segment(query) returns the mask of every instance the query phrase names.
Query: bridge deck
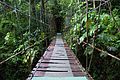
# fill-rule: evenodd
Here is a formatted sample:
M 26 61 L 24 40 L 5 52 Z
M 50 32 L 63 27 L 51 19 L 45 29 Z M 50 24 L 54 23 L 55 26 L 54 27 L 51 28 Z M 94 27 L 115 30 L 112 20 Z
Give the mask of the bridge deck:
M 89 80 L 93 79 L 84 71 L 84 69 L 74 54 L 71 50 L 66 43 L 67 42 L 62 41 L 64 40 L 62 39 L 60 34 L 58 34 L 56 38 L 56 40 L 53 40 L 47 49 L 44 54 L 41 58 L 36 65 L 36 66 L 33 70 L 29 76 L 27 80 Z

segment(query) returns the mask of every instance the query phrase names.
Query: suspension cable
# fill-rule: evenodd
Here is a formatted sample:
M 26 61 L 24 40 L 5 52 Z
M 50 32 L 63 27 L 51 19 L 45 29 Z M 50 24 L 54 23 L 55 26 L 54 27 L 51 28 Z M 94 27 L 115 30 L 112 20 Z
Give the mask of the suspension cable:
M 11 59 L 20 54 L 24 54 L 26 50 L 27 50 L 37 45 L 39 43 L 37 43 L 33 44 L 33 45 L 26 48 L 22 51 L 19 52 L 11 56 L 4 60 L 0 62 L 0 65 L 6 62 Z M 44 40 L 48 38 L 46 36 L 45 38 L 39 41 L 40 42 L 44 41 Z
M 95 8 L 90 11 L 87 12 L 90 13 L 98 9 L 102 6 L 108 3 L 110 1 L 103 1 L 105 2 L 101 4 Z
M 17 53 L 15 52 L 13 53 L 16 53 L 16 54 L 13 55 L 4 60 L 0 62 L 0 65 L 6 62 L 11 59 L 20 54 L 24 54 L 25 52 L 26 51 L 31 48 L 39 44 L 41 42 L 48 38 L 50 36 L 46 37 L 43 39 L 39 41 L 39 43 L 36 43 L 31 46 L 30 46 L 26 48 L 22 51 L 18 52 Z M 55 35 L 54 34 L 54 36 L 55 36 Z
M 48 26 L 50 25 L 44 22 L 43 23 L 41 19 L 41 21 L 31 16 L 31 5 L 30 0 L 29 1 L 29 15 L 27 14 L 24 13 L 26 12 L 23 12 L 18 9 L 17 8 L 7 4 L 8 3 L 6 3 L 2 1 L 0 1 L 1 4 L 4 5 L 8 6 L 10 8 L 16 13 L 17 13 L 17 11 L 23 15 L 27 16 L 28 18 L 29 16 L 29 31 L 30 33 L 31 20 L 32 19 L 39 21 L 39 22 L 44 24 Z M 23 53 L 28 49 L 36 45 L 32 45 L 32 46 L 25 48 L 23 52 L 21 51 L 11 56 L 4 60 L 0 62 L 0 64 L 2 64 L 14 57 L 18 55 L 18 54 L 22 54 Z M 39 42 L 41 42 L 47 38 L 46 36 L 42 41 Z M 16 14 L 16 16 L 17 16 L 17 15 Z
M 88 0 L 86 0 L 86 14 L 87 18 L 86 25 L 87 37 L 87 44 L 88 42 Z M 86 54 L 86 69 L 88 72 L 88 54 Z
M 120 61 L 120 58 L 117 57 L 105 51 L 98 48 L 93 45 L 88 43 L 88 44 L 89 46 L 97 50 L 98 51 L 102 52 L 115 59 L 119 61 Z M 87 44 L 86 42 L 82 42 L 85 44 Z
M 29 33 L 31 33 L 31 17 L 30 19 L 31 15 L 31 0 L 29 0 Z
M 14 10 L 18 11 L 21 15 L 24 15 L 31 18 L 32 19 L 44 24 L 44 25 L 48 26 L 50 25 L 46 23 L 41 20 L 37 19 L 34 17 L 30 16 L 24 12 L 22 12 L 22 11 L 18 9 L 13 7 L 13 6 L 7 4 L 7 3 L 0 1 L 1 4 L 4 5 L 8 6 L 9 7 Z
M 100 5 L 92 9 L 87 12 L 88 13 L 88 14 L 93 12 L 98 9 L 100 8 L 98 7 L 100 7 L 107 4 L 109 1 L 104 1 L 104 3 L 100 4 Z M 86 12 L 86 11 L 83 13 L 84 15 Z M 72 13 L 75 14 L 75 13 L 76 12 Z M 85 5 L 85 7 L 86 7 L 86 6 Z M 84 17 L 84 16 L 83 15 L 83 17 Z
M 116 19 L 115 18 L 111 10 L 111 6 L 112 8 L 110 0 L 108 0 L 109 2 L 108 1 L 108 6 L 110 13 L 111 17 L 112 17 L 115 24 L 114 23 L 114 27 L 116 23 L 117 28 L 119 26 Z
M 36 45 L 33 45 L 31 46 L 24 49 L 26 50 L 22 51 L 21 51 L 11 56 L 4 60 L 0 62 L 0 65 L 6 62 L 11 59 L 20 54 L 22 54 L 27 50 L 30 48 L 31 48 Z
M 97 26 L 96 24 L 97 29 L 94 31 L 93 40 L 93 44 L 91 45 L 95 46 L 95 39 L 97 34 L 99 22 L 100 18 L 101 6 L 99 8 L 98 14 L 99 16 L 98 15 Z M 88 70 L 89 71 L 92 63 L 94 51 L 94 48 L 93 48 L 90 60 Z M 100 4 L 99 5 L 101 5 L 101 0 L 100 0 Z M 94 6 L 95 8 L 95 5 Z

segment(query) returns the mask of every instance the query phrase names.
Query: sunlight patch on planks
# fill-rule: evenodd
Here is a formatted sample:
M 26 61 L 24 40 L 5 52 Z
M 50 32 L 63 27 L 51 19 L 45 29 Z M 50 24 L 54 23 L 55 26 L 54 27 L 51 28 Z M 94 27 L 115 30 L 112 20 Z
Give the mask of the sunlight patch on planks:
M 87 77 L 83 76 L 84 77 L 33 77 L 33 79 L 31 80 L 88 80 Z

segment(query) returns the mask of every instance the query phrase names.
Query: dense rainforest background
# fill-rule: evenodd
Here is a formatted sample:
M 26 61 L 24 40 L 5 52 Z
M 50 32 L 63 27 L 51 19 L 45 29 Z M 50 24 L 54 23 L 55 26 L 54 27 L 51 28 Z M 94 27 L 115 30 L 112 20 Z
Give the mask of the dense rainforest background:
M 120 0 L 0 0 L 0 80 L 25 80 L 28 76 L 28 75 L 39 59 L 43 54 L 46 48 L 51 41 L 55 36 L 57 31 L 58 32 L 62 32 L 64 36 L 63 37 L 67 42 L 71 48 L 75 53 L 77 57 L 80 61 L 81 63 L 95 80 L 119 80 L 120 78 L 120 22 Z

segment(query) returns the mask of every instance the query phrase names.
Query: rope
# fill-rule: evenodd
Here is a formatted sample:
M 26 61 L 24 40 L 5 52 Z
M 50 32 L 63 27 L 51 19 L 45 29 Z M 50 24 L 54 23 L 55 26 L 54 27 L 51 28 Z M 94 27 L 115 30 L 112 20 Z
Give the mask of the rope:
M 94 45 L 88 44 L 90 46 L 94 49 L 95 49 L 101 52 L 105 53 L 109 56 L 115 59 L 120 61 L 120 58 L 117 57 L 107 52 L 95 47 Z M 106 3 L 101 4 L 101 3 L 100 1 L 100 5 L 93 10 L 95 10 L 99 8 L 99 13 L 100 15 L 100 10 L 101 6 L 107 3 L 108 3 L 111 16 L 112 16 L 114 21 L 116 22 L 116 21 L 113 16 L 111 10 L 111 4 L 109 0 L 107 1 L 103 1 Z M 86 42 L 85 44 L 87 44 Z M 101 1 L 102 1 L 103 0 L 101 0 Z M 100 19 L 100 16 L 99 17 Z M 98 26 L 97 27 L 98 29 Z
M 25 80 L 32 80 L 32 79 L 36 72 L 39 67 L 44 58 L 44 56 L 42 56 L 40 60 L 41 60 L 38 65 L 40 65 L 38 66 L 36 67 L 34 71 L 34 73 L 31 73 L 32 75 L 28 77 L 29 78 Z
M 34 47 L 36 45 L 32 45 L 32 46 L 26 48 L 25 51 L 21 51 L 11 56 L 4 60 L 0 62 L 0 65 L 6 62 L 19 54 L 23 54 L 24 52 L 30 48 Z
M 21 11 L 15 7 L 15 9 L 13 6 L 9 5 L 6 3 L 2 1 L 0 1 L 1 4 L 4 5 L 8 6 L 10 8 L 16 13 L 17 13 L 17 11 L 21 14 L 26 16 L 29 17 L 29 31 L 30 33 L 30 25 L 31 27 L 30 23 L 31 25 L 31 20 L 30 19 L 34 19 L 35 20 L 48 26 L 50 25 L 44 22 L 42 22 L 42 20 L 37 19 L 31 16 L 31 7 L 30 0 L 29 1 L 29 15 L 24 12 Z M 15 54 L 0 62 L 0 64 L 2 64 L 6 62 L 16 56 L 20 54 L 22 54 L 27 50 L 30 48 L 34 47 L 36 44 L 35 44 L 31 46 L 26 48 L 26 49 L 23 50 L 25 51 L 21 51 Z M 47 38 L 48 37 L 44 38 L 44 39 L 39 42 L 41 42 Z
M 113 58 L 119 61 L 120 61 L 120 58 L 117 57 L 107 52 L 96 47 L 95 46 L 85 42 L 82 43 L 87 44 L 91 47 L 99 51 L 104 53 Z
M 103 1 L 105 2 L 101 4 L 95 8 L 94 8 L 87 12 L 88 13 L 88 14 L 93 12 L 98 9 L 100 9 L 98 8 L 108 3 L 110 1 Z M 85 14 L 86 12 L 82 13 Z M 72 13 L 75 14 L 75 13 L 76 12 Z M 85 15 L 81 16 L 84 17 L 84 16 Z M 83 11 L 82 10 L 82 12 L 83 12 Z
M 101 6 L 99 8 L 98 14 L 99 16 L 98 15 L 97 26 L 96 24 L 97 28 L 95 32 L 94 30 L 93 40 L 93 44 L 91 45 L 95 46 L 95 38 L 97 33 L 99 22 L 100 16 Z M 92 53 L 89 64 L 88 71 L 89 71 L 92 63 L 93 57 L 94 49 L 93 47 Z M 101 5 L 101 1 L 102 0 L 100 0 L 100 4 L 99 5 Z M 95 3 L 94 2 L 94 4 L 95 4 Z M 94 6 L 95 8 L 95 5 Z
M 26 80 L 31 80 L 33 78 L 33 74 L 34 76 L 41 63 L 44 59 L 44 58 L 47 54 L 48 53 L 44 53 L 40 60 L 38 65 L 36 67 L 33 73 L 31 73 L 32 75 L 27 78 L 31 78 L 29 79 Z
M 31 29 L 30 31 L 31 27 L 31 17 L 30 19 L 31 15 L 31 0 L 29 0 L 29 33 L 31 33 Z
M 36 68 L 35 67 L 34 74 L 33 72 L 31 77 L 30 75 L 30 80 L 34 77 L 32 76 L 35 75 L 35 74 L 41 63 L 44 59 L 44 56 L 48 55 L 46 54 L 42 56 L 39 62 L 39 63 Z
M 110 0 L 107 1 L 109 1 L 108 4 L 109 9 L 111 17 L 113 18 L 114 24 L 115 22 L 114 27 L 116 23 L 117 28 L 119 25 L 117 22 L 117 21 L 114 16 L 111 10 L 112 7 L 111 4 Z
M 86 14 L 87 18 L 86 25 L 87 37 L 87 42 L 88 44 L 88 39 L 89 41 L 88 36 L 88 0 L 86 0 Z M 88 70 L 88 54 L 86 54 L 86 70 Z
M 108 3 L 110 1 L 105 1 L 103 2 L 105 3 L 101 4 L 92 10 L 87 13 L 90 13 L 98 9 L 102 6 Z
M 24 49 L 24 51 L 21 51 L 11 56 L 4 60 L 0 62 L 0 65 L 6 62 L 16 56 L 20 54 L 26 53 L 25 52 L 25 51 L 37 45 L 39 43 L 35 43 L 35 44 Z M 48 38 L 46 36 L 44 39 L 40 40 L 41 43 L 43 41 Z
M 7 4 L 7 3 L 0 1 L 0 3 L 9 7 L 12 9 L 14 10 L 12 11 L 17 11 L 22 15 L 24 15 L 31 18 L 32 19 L 44 24 L 47 26 L 48 26 L 50 25 L 46 23 L 41 20 L 37 19 L 36 18 L 29 15 L 24 12 L 20 11 L 22 10 L 17 9 L 12 6 Z

